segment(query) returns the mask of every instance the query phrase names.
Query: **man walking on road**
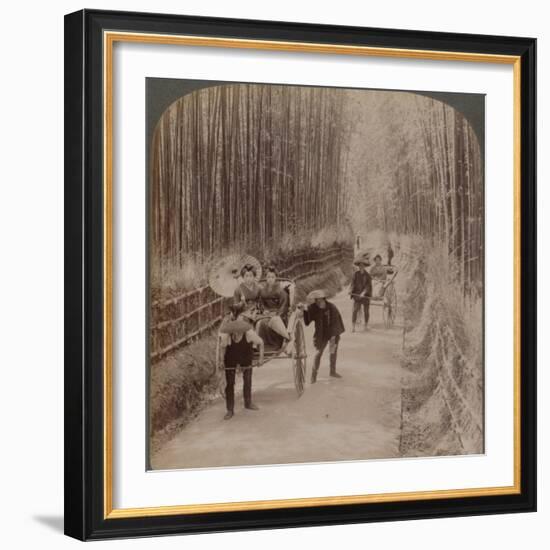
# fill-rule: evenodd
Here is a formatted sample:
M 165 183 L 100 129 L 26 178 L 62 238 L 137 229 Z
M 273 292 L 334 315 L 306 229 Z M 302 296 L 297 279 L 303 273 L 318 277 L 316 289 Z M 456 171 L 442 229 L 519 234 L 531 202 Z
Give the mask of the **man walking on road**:
M 390 242 L 388 242 L 387 252 L 388 260 L 388 266 L 391 266 L 391 263 L 394 256 L 394 252 Z
M 372 279 L 370 274 L 366 271 L 366 267 L 370 264 L 365 259 L 358 259 L 355 263 L 359 268 L 354 274 L 350 289 L 350 296 L 354 302 L 352 313 L 352 332 L 355 332 L 357 316 L 362 306 L 363 307 L 364 319 L 364 330 L 367 330 L 367 326 L 369 319 L 370 296 L 372 296 Z
M 314 345 L 317 351 L 315 355 L 311 378 L 311 383 L 315 383 L 320 364 L 321 357 L 327 345 L 329 345 L 330 371 L 330 376 L 336 378 L 343 378 L 340 374 L 336 372 L 336 365 L 337 353 L 340 336 L 345 330 L 341 315 L 336 306 L 327 300 L 327 293 L 323 290 L 314 290 L 308 296 L 308 300 L 315 302 L 307 307 L 299 306 L 303 313 L 304 321 L 307 326 L 313 321 L 315 324 L 314 341 Z

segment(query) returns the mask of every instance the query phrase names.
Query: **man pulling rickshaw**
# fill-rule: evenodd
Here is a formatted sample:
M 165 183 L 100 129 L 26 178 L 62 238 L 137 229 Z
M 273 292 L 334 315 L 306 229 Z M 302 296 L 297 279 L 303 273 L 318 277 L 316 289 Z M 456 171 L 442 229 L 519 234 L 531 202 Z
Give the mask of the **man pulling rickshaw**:
M 220 373 L 224 372 L 224 392 L 227 408 L 226 419 L 233 417 L 235 374 L 242 372 L 244 392 L 245 408 L 257 410 L 257 406 L 252 402 L 251 391 L 252 369 L 259 366 L 272 359 L 291 358 L 294 376 L 295 386 L 299 396 L 303 393 L 306 371 L 306 355 L 304 332 L 302 318 L 294 312 L 294 281 L 277 276 L 276 270 L 272 267 L 267 267 L 265 280 L 261 280 L 262 268 L 259 262 L 251 256 L 232 255 L 222 259 L 211 271 L 209 278 L 210 287 L 221 296 L 232 299 L 229 314 L 222 319 L 218 335 L 216 360 Z
M 372 295 L 372 277 L 366 269 L 370 264 L 367 257 L 360 257 L 353 263 L 359 268 L 355 272 L 350 287 L 349 294 L 353 301 L 352 318 L 352 332 L 356 332 L 356 328 L 357 316 L 361 308 L 363 308 L 364 320 L 364 329 L 366 332 L 369 319 L 369 315 L 370 299 Z
M 233 304 L 230 309 L 230 316 L 221 323 L 220 333 L 228 336 L 221 342 L 226 385 L 225 391 L 226 407 L 227 411 L 223 419 L 228 420 L 234 416 L 234 388 L 237 368 L 241 368 L 243 375 L 243 392 L 245 409 L 258 410 L 258 406 L 252 402 L 252 364 L 254 353 L 254 346 L 258 348 L 261 364 L 264 354 L 264 343 L 248 322 L 239 317 L 244 309 L 241 304 Z
M 354 272 L 349 292 L 350 298 L 354 300 L 352 315 L 352 332 L 356 332 L 356 324 L 359 311 L 363 307 L 364 317 L 364 330 L 367 330 L 370 306 L 381 306 L 384 320 L 385 327 L 390 328 L 394 324 L 397 311 L 397 295 L 394 284 L 394 280 L 397 274 L 398 270 L 395 266 L 382 264 L 382 257 L 377 253 L 374 258 L 374 264 L 368 272 L 366 268 L 370 265 L 370 252 L 363 252 L 357 256 L 354 262 L 358 269 Z

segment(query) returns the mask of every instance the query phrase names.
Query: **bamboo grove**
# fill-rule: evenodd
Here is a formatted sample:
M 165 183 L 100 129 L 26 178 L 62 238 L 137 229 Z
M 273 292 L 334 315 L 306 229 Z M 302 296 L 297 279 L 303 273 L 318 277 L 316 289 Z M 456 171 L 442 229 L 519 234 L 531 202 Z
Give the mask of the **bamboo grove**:
M 184 262 L 191 254 L 204 259 L 234 246 L 261 257 L 264 249 L 287 234 L 293 235 L 340 224 L 342 213 L 343 158 L 342 147 L 345 128 L 342 112 L 344 96 L 333 89 L 284 86 L 236 84 L 211 87 L 184 96 L 171 105 L 161 118 L 153 135 L 151 166 L 151 245 L 154 262 Z
M 182 97 L 165 111 L 154 132 L 150 161 L 151 201 L 151 250 L 154 264 L 184 265 L 192 257 L 202 262 L 220 253 L 237 249 L 262 257 L 265 250 L 275 248 L 283 238 L 292 239 L 331 227 L 351 226 L 357 235 L 379 228 L 388 234 L 419 234 L 435 246 L 444 245 L 456 266 L 456 278 L 465 293 L 481 287 L 483 275 L 484 209 L 483 163 L 477 135 L 463 115 L 445 103 L 415 93 L 271 85 L 239 84 L 208 87 Z
M 350 145 L 359 161 L 355 167 L 353 192 L 358 198 L 354 203 L 356 225 L 361 223 L 368 229 L 381 229 L 387 233 L 408 234 L 419 234 L 434 246 L 443 244 L 456 265 L 456 278 L 465 293 L 480 289 L 483 276 L 484 202 L 483 167 L 478 138 L 469 123 L 461 113 L 443 102 L 409 93 L 372 92 L 362 112 L 367 115 L 356 123 L 360 127 Z M 359 103 L 351 101 L 355 112 L 366 100 L 362 97 Z

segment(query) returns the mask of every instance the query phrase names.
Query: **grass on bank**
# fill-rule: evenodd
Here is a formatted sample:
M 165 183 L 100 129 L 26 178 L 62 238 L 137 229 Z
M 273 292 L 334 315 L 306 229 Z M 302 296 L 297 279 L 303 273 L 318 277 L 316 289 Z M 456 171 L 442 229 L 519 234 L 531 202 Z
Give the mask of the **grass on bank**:
M 153 300 L 169 297 L 204 286 L 208 284 L 208 275 L 212 266 L 225 256 L 232 254 L 249 254 L 256 257 L 262 264 L 278 267 L 284 264 L 287 259 L 303 253 L 312 253 L 338 246 L 350 246 L 353 240 L 349 228 L 332 226 L 313 232 L 297 232 L 297 234 L 286 233 L 281 237 L 265 243 L 261 250 L 252 249 L 247 242 L 237 243 L 230 247 L 219 251 L 214 255 L 207 257 L 197 254 L 187 254 L 180 257 L 160 260 L 153 258 L 151 265 L 151 278 L 150 282 Z

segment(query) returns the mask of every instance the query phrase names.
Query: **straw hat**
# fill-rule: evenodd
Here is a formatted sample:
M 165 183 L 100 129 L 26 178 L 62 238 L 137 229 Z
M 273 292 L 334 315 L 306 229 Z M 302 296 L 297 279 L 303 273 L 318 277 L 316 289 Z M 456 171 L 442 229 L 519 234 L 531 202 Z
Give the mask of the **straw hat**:
M 316 299 L 327 298 L 327 292 L 321 289 L 317 289 L 312 291 L 307 295 L 307 300 L 311 302 L 315 301 Z
M 366 251 L 365 251 L 358 253 L 355 258 L 353 263 L 357 266 L 360 264 L 362 264 L 366 266 L 370 266 L 371 265 L 370 260 L 370 252 Z
M 228 334 L 238 333 L 242 333 L 246 332 L 252 328 L 250 324 L 245 321 L 241 319 L 237 319 L 235 320 L 231 320 L 223 321 L 218 332 Z
M 363 258 L 359 258 L 354 261 L 354 265 L 358 266 L 361 265 L 367 266 L 367 267 L 371 265 L 369 261 L 367 259 Z

